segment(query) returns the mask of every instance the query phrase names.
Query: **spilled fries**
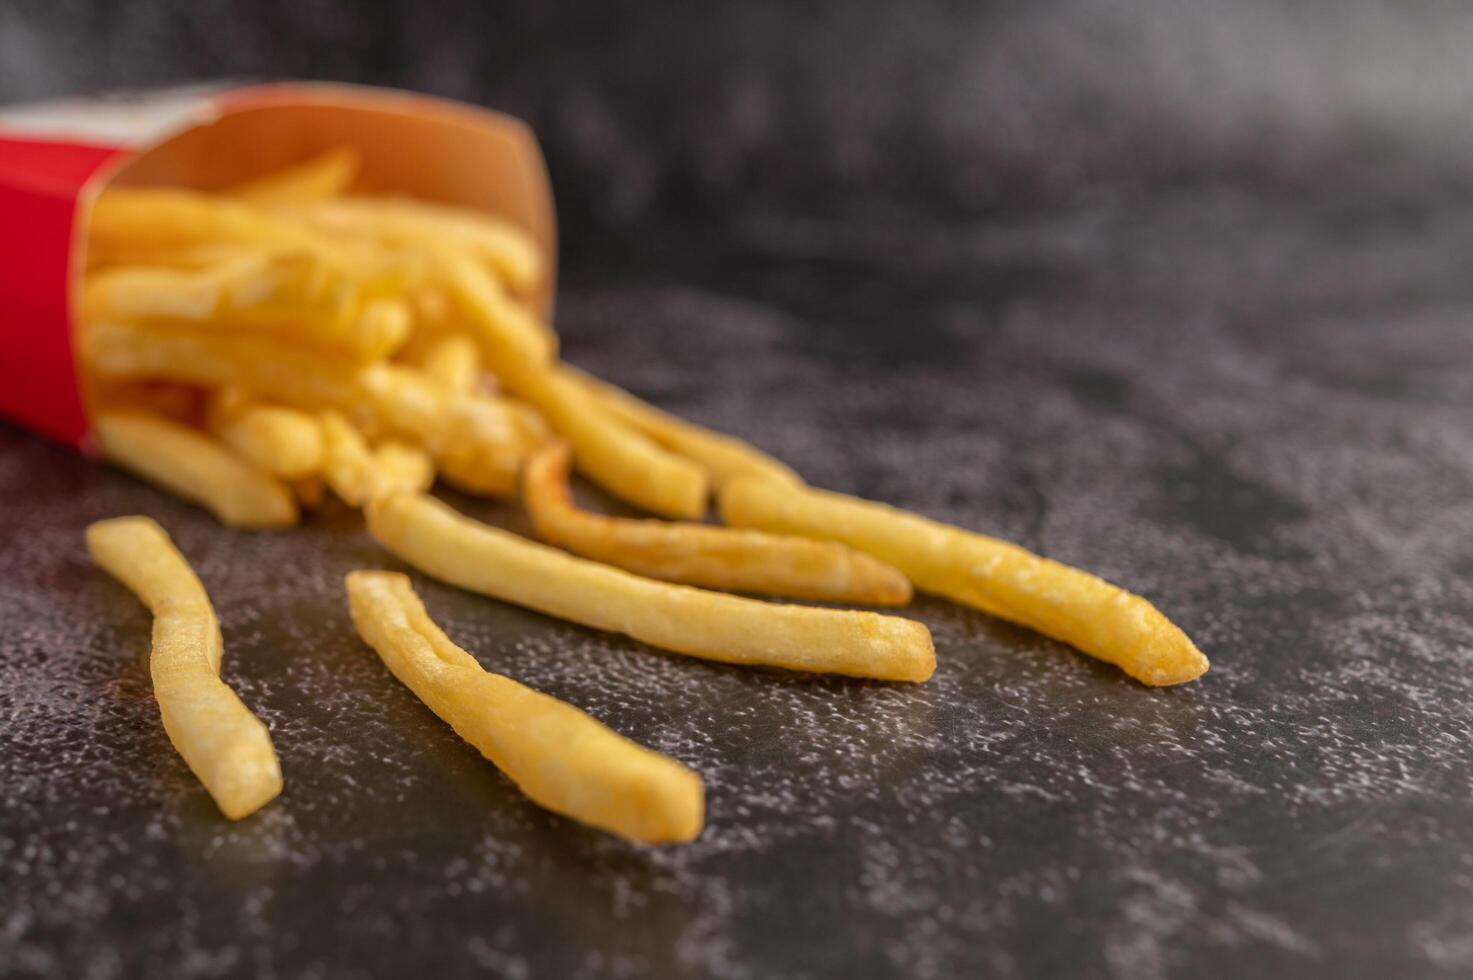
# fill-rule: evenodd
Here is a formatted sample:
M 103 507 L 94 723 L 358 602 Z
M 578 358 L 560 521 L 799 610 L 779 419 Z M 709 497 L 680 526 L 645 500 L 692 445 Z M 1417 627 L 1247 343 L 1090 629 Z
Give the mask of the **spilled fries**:
M 399 495 L 376 500 L 367 510 L 370 533 L 391 552 L 422 571 L 451 584 L 587 626 L 624 634 L 667 650 L 708 660 L 901 681 L 924 681 L 934 672 L 935 658 L 929 631 L 919 622 L 875 613 L 773 604 L 648 579 L 576 557 L 464 517 L 443 504 L 425 496 Z
M 583 511 L 573 504 L 568 484 L 569 454 L 566 446 L 557 442 L 537 451 L 526 463 L 522 478 L 522 499 L 539 538 L 583 556 L 653 578 L 719 590 L 757 593 L 824 601 L 881 605 L 903 605 L 911 599 L 910 583 L 897 569 L 846 546 L 804 538 L 702 524 L 610 517 Z

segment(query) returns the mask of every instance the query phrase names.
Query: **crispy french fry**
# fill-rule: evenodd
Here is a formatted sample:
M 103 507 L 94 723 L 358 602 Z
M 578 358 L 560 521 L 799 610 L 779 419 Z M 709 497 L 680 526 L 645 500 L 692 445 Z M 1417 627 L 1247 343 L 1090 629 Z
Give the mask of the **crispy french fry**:
M 165 730 L 175 747 L 226 817 L 235 820 L 250 815 L 279 794 L 282 788 L 281 770 L 266 727 L 219 677 L 223 645 L 218 621 L 203 586 L 161 527 L 147 517 L 123 517 L 94 523 L 86 529 L 87 546 L 94 562 L 133 591 L 154 614 L 150 663 L 153 687 Z
M 382 363 L 359 365 L 330 363 L 304 352 L 248 338 L 205 336 L 123 322 L 100 321 L 89 325 L 82 335 L 82 356 L 92 371 L 110 376 L 161 378 L 209 386 L 238 385 L 263 398 L 313 410 L 336 409 L 377 438 L 392 436 L 406 437 L 428 450 L 446 477 L 470 492 L 510 494 L 515 491 L 515 478 L 523 457 L 542 440 L 523 406 L 481 392 L 457 393 L 444 391 L 418 371 L 401 365 Z
M 651 580 L 564 553 L 464 517 L 431 497 L 404 494 L 381 498 L 367 508 L 369 530 L 388 550 L 415 567 L 451 584 L 592 627 L 622 633 L 661 648 L 709 660 L 900 681 L 926 681 L 934 671 L 935 657 L 928 629 L 918 622 L 875 613 L 775 604 Z
M 94 430 L 105 457 L 121 466 L 211 510 L 223 523 L 245 527 L 272 528 L 294 525 L 299 517 L 292 493 L 276 480 L 235 457 L 203 434 L 163 418 L 140 412 L 101 412 L 94 417 Z
M 325 202 L 292 212 L 316 227 L 341 234 L 371 236 L 390 243 L 435 248 L 450 245 L 489 266 L 514 289 L 523 293 L 535 287 L 545 276 L 540 248 L 521 229 L 492 216 L 410 199 L 350 198 Z
M 256 403 L 238 389 L 223 389 L 214 399 L 208 419 L 212 434 L 243 459 L 271 475 L 288 481 L 304 479 L 318 473 L 323 465 L 323 440 L 320 424 L 311 414 L 292 408 Z
M 323 475 L 328 484 L 343 501 L 353 507 L 362 507 L 377 496 L 402 492 L 418 493 L 428 489 L 433 482 L 435 471 L 429 457 L 422 451 L 399 443 L 389 442 L 372 451 L 363 436 L 337 412 L 326 412 L 321 415 L 320 426 L 324 442 L 324 458 Z
M 960 529 L 881 504 L 826 491 L 789 487 L 753 479 L 741 479 L 726 485 L 720 493 L 720 511 L 727 524 L 841 541 L 889 562 L 907 574 L 918 588 L 948 597 L 1071 644 L 1082 652 L 1116 665 L 1136 679 L 1153 686 L 1177 684 L 1196 679 L 1210 667 L 1207 659 L 1183 632 L 1145 599 L 1082 571 L 1036 555 L 1010 543 Z
M 485 671 L 475 658 L 454 644 L 428 615 L 406 576 L 387 572 L 354 571 L 345 580 L 353 619 L 360 636 L 376 651 L 390 671 L 463 738 L 512 779 L 529 798 L 548 809 L 632 840 L 650 843 L 686 842 L 698 836 L 703 825 L 704 797 L 701 777 L 676 761 L 622 737 L 578 709 L 530 689 L 505 676 Z
M 671 451 L 695 461 L 708 471 L 717 486 L 741 476 L 761 477 L 789 484 L 803 484 L 801 478 L 787 465 L 741 440 L 688 422 L 642 401 L 626 391 L 566 364 L 563 369 L 569 377 L 591 394 L 600 406 L 618 420 Z
M 286 167 L 234 187 L 228 193 L 249 203 L 261 206 L 296 206 L 313 204 L 343 195 L 358 175 L 362 159 L 356 148 L 338 147 L 291 166 Z
M 458 392 L 467 392 L 476 388 L 479 372 L 479 354 L 475 343 L 467 336 L 456 334 L 442 337 L 428 344 L 413 363 L 447 391 Z
M 882 605 L 903 605 L 911 599 L 911 583 L 895 568 L 844 545 L 798 537 L 693 523 L 615 518 L 583 511 L 574 505 L 568 485 L 569 453 L 565 443 L 552 443 L 534 453 L 523 467 L 521 496 L 539 538 L 587 557 L 653 578 L 719 590 L 762 593 L 804 599 Z
M 710 489 L 704 470 L 688 460 L 665 451 L 643 435 L 619 423 L 593 403 L 592 398 L 573 381 L 557 372 L 545 372 L 521 379 L 513 390 L 540 410 L 555 429 L 570 444 L 579 470 L 616 496 L 649 512 L 672 518 L 694 520 L 705 515 Z

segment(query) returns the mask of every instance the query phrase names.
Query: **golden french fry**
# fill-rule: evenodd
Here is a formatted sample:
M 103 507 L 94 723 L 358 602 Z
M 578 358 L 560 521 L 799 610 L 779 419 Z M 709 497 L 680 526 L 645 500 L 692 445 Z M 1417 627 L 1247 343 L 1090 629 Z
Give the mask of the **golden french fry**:
M 93 272 L 85 281 L 80 306 L 82 321 L 132 319 L 157 320 L 168 326 L 205 332 L 254 335 L 364 361 L 378 360 L 395 351 L 409 336 L 413 320 L 406 302 L 388 298 L 365 298 L 357 285 L 337 275 L 310 254 L 262 253 L 201 270 L 124 266 Z
M 447 393 L 417 370 L 396 364 L 340 364 L 253 338 L 204 336 L 125 322 L 101 321 L 89 324 L 82 334 L 82 359 L 92 371 L 110 376 L 161 378 L 209 386 L 237 385 L 264 399 L 314 410 L 336 409 L 377 438 L 396 435 L 410 439 L 429 451 L 447 478 L 471 492 L 512 494 L 521 459 L 542 440 L 523 406 L 481 392 Z
M 900 681 L 925 681 L 934 671 L 935 657 L 928 629 L 918 622 L 875 613 L 775 604 L 655 581 L 564 553 L 466 518 L 431 497 L 402 494 L 378 499 L 367 507 L 369 532 L 396 556 L 430 575 L 460 587 L 595 628 L 621 633 L 661 648 L 709 660 Z
M 477 386 L 479 372 L 479 354 L 476 344 L 467 336 L 456 334 L 442 337 L 428 344 L 413 362 L 432 379 L 449 392 L 469 392 Z
M 225 524 L 245 527 L 272 528 L 294 525 L 299 518 L 295 501 L 289 490 L 273 478 L 242 461 L 203 434 L 164 418 L 140 412 L 101 412 L 93 418 L 94 431 L 106 458 L 133 472 L 209 509 Z
M 343 501 L 354 507 L 362 507 L 377 496 L 402 492 L 418 493 L 428 489 L 433 482 L 435 473 L 431 459 L 422 451 L 396 442 L 388 442 L 372 451 L 361 434 L 337 412 L 326 412 L 321 415 L 320 426 L 324 443 L 323 475 L 328 484 Z
M 574 381 L 590 393 L 602 408 L 621 422 L 675 453 L 695 461 L 707 470 L 717 486 L 741 476 L 756 476 L 790 484 L 803 484 L 801 478 L 787 465 L 741 440 L 688 422 L 642 401 L 626 391 L 566 364 L 563 369 Z
M 618 422 L 599 408 L 582 388 L 559 372 L 545 372 L 520 379 L 513 391 L 539 409 L 555 429 L 571 446 L 578 469 L 605 489 L 624 500 L 653 513 L 672 518 L 694 520 L 705 515 L 710 488 L 704 470 L 690 461 L 669 453 L 644 436 Z
M 343 195 L 356 178 L 361 165 L 361 156 L 355 148 L 338 147 L 297 164 L 283 168 L 251 181 L 236 186 L 227 193 L 253 204 L 263 206 L 296 206 L 312 204 Z
M 123 517 L 94 523 L 86 529 L 86 543 L 94 562 L 133 591 L 154 614 L 150 667 L 154 692 L 166 732 L 174 746 L 228 819 L 242 819 L 281 793 L 282 774 L 266 727 L 219 677 L 223 645 L 218 621 L 203 586 L 161 527 L 147 517 Z
M 840 541 L 879 557 L 901 569 L 917 586 L 1059 639 L 1094 657 L 1115 664 L 1131 676 L 1149 685 L 1171 685 L 1193 680 L 1208 670 L 1208 660 L 1182 631 L 1145 599 L 1082 571 L 1036 555 L 1016 545 L 940 523 L 886 505 L 826 491 L 789 487 L 753 479 L 741 479 L 724 486 L 720 494 L 720 511 L 727 524 Z
M 353 618 L 358 634 L 376 651 L 390 671 L 463 738 L 512 779 L 529 798 L 545 808 L 632 840 L 650 843 L 686 842 L 698 836 L 703 825 L 704 797 L 701 777 L 676 761 L 624 738 L 578 709 L 530 689 L 505 676 L 485 671 L 475 658 L 454 644 L 428 615 L 406 576 L 387 572 L 354 571 L 345 579 Z
M 489 215 L 409 199 L 349 198 L 324 202 L 292 212 L 313 226 L 340 234 L 365 235 L 393 244 L 439 248 L 450 246 L 488 265 L 517 292 L 528 292 L 544 278 L 543 259 L 538 246 L 522 229 Z
M 523 466 L 522 497 L 538 537 L 581 555 L 649 577 L 719 590 L 763 593 L 796 598 L 881 605 L 902 605 L 911 599 L 911 584 L 897 569 L 844 545 L 798 537 L 693 523 L 615 518 L 583 511 L 574 505 L 568 485 L 569 453 L 565 444 L 553 443 L 535 452 Z
M 111 254 L 150 249 L 183 249 L 229 245 L 247 245 L 279 248 L 288 246 L 323 255 L 335 255 L 338 251 L 331 238 L 302 223 L 230 198 L 181 189 L 147 188 L 111 188 L 97 198 L 88 217 L 88 249 L 93 255 L 89 261 L 106 261 Z
M 462 252 L 443 247 L 435 247 L 430 250 L 446 289 L 477 344 L 485 361 L 503 384 L 515 391 L 521 378 L 542 372 L 556 356 L 556 336 L 508 295 L 500 282 L 481 265 Z
M 208 419 L 212 434 L 239 456 L 259 469 L 284 480 L 300 480 L 318 473 L 323 466 L 323 440 L 320 424 L 311 414 L 292 408 L 256 403 L 238 389 L 222 389 L 215 397 Z
M 220 304 L 224 291 L 220 275 L 213 270 L 192 272 L 168 268 L 122 266 L 93 273 L 85 278 L 78 311 L 83 320 L 101 317 L 164 317 L 203 322 L 212 315 Z
M 532 424 L 521 405 L 485 396 L 458 398 L 446 419 L 436 461 L 441 473 L 449 483 L 469 493 L 509 496 L 515 493 L 517 476 L 526 454 L 546 439 L 544 431 Z

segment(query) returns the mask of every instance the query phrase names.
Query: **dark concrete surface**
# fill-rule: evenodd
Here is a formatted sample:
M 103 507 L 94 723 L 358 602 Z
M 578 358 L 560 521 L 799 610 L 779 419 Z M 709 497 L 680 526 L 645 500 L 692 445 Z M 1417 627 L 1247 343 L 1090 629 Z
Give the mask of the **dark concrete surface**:
M 394 680 L 352 632 L 340 580 L 354 567 L 397 567 L 340 508 L 289 534 L 228 531 L 194 508 L 14 429 L 0 427 L 0 973 L 10 976 L 974 977 L 1467 976 L 1473 969 L 1473 291 L 1473 205 L 1440 199 L 1400 205 L 1236 190 L 1230 185 L 1088 195 L 1023 216 L 942 223 L 854 207 L 841 222 L 758 210 L 721 232 L 674 226 L 614 244 L 585 243 L 565 279 L 558 317 L 568 358 L 667 406 L 776 450 L 816 483 L 893 501 L 1079 564 L 1148 596 L 1198 640 L 1214 667 L 1195 685 L 1152 691 L 1051 641 L 938 600 L 911 610 L 934 629 L 940 665 L 926 686 L 883 685 L 736 669 L 678 658 L 415 578 L 434 616 L 485 664 L 562 698 L 696 768 L 708 782 L 709 827 L 692 846 L 633 847 L 538 810 Z M 85 557 L 86 522 L 135 511 L 158 517 L 198 569 L 225 626 L 225 677 L 270 725 L 287 781 L 283 797 L 246 822 L 226 823 L 168 745 L 149 694 L 147 612 Z M 516 525 L 514 506 L 457 499 L 481 517 Z

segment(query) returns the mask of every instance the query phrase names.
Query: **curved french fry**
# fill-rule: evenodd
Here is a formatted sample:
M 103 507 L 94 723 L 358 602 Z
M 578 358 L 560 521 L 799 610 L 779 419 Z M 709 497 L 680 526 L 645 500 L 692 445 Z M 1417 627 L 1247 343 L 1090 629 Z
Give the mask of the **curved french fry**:
M 203 586 L 162 529 L 147 517 L 124 517 L 93 523 L 86 530 L 87 546 L 94 562 L 131 589 L 154 614 L 150 672 L 164 727 L 173 745 L 228 819 L 239 819 L 251 814 L 280 793 L 283 779 L 267 728 L 219 677 L 222 643 L 218 622 Z
M 505 676 L 485 671 L 475 658 L 454 644 L 428 615 L 406 576 L 387 572 L 356 571 L 347 575 L 346 584 L 355 628 L 395 676 L 462 737 L 513 780 L 529 798 L 548 809 L 632 840 L 650 843 L 686 842 L 698 836 L 703 825 L 704 797 L 701 777 L 676 761 L 624 738 L 576 708 L 530 689 Z
M 355 180 L 361 165 L 361 156 L 353 147 L 338 147 L 297 164 L 279 169 L 254 180 L 237 185 L 228 191 L 230 195 L 259 206 L 296 206 L 313 204 L 342 195 Z
M 710 490 L 705 471 L 693 462 L 670 453 L 602 411 L 578 385 L 560 373 L 548 371 L 507 386 L 542 412 L 557 433 L 570 443 L 578 469 L 609 492 L 642 509 L 670 518 L 694 520 L 705 515 Z
M 226 389 L 217 394 L 210 413 L 209 426 L 212 434 L 239 456 L 259 469 L 283 480 L 300 480 L 318 473 L 323 464 L 323 440 L 320 424 L 311 414 L 296 409 L 252 402 L 237 389 Z
M 765 478 L 788 484 L 801 485 L 803 480 L 787 465 L 741 440 L 688 422 L 643 401 L 626 391 L 573 367 L 564 365 L 564 372 L 593 396 L 600 406 L 620 421 L 675 453 L 695 461 L 708 471 L 717 486 L 735 478 L 749 476 Z
M 695 523 L 616 518 L 583 511 L 574 505 L 568 485 L 569 453 L 565 444 L 553 443 L 535 452 L 525 463 L 521 481 L 522 499 L 539 538 L 584 556 L 649 577 L 719 590 L 760 593 L 813 600 L 899 606 L 911 600 L 910 582 L 895 568 L 844 545 L 798 537 Z
M 160 417 L 140 412 L 101 412 L 92 421 L 105 458 L 212 511 L 224 523 L 241 527 L 276 528 L 297 524 L 298 512 L 293 494 L 284 485 L 242 461 L 203 434 Z
M 1081 570 L 1035 555 L 1016 545 L 940 523 L 886 505 L 826 491 L 789 487 L 760 480 L 741 479 L 724 486 L 720 494 L 721 517 L 729 524 L 843 542 L 887 561 L 903 571 L 918 588 L 950 598 L 1066 642 L 1089 655 L 1118 666 L 1132 677 L 1154 687 L 1196 680 L 1210 665 L 1189 638 L 1146 600 Z
M 458 586 L 588 626 L 624 634 L 661 648 L 709 660 L 900 681 L 925 681 L 934 671 L 935 657 L 928 629 L 918 622 L 875 613 L 774 604 L 655 581 L 573 556 L 469 519 L 427 496 L 399 495 L 377 499 L 367 509 L 369 532 L 395 555 L 432 576 Z

